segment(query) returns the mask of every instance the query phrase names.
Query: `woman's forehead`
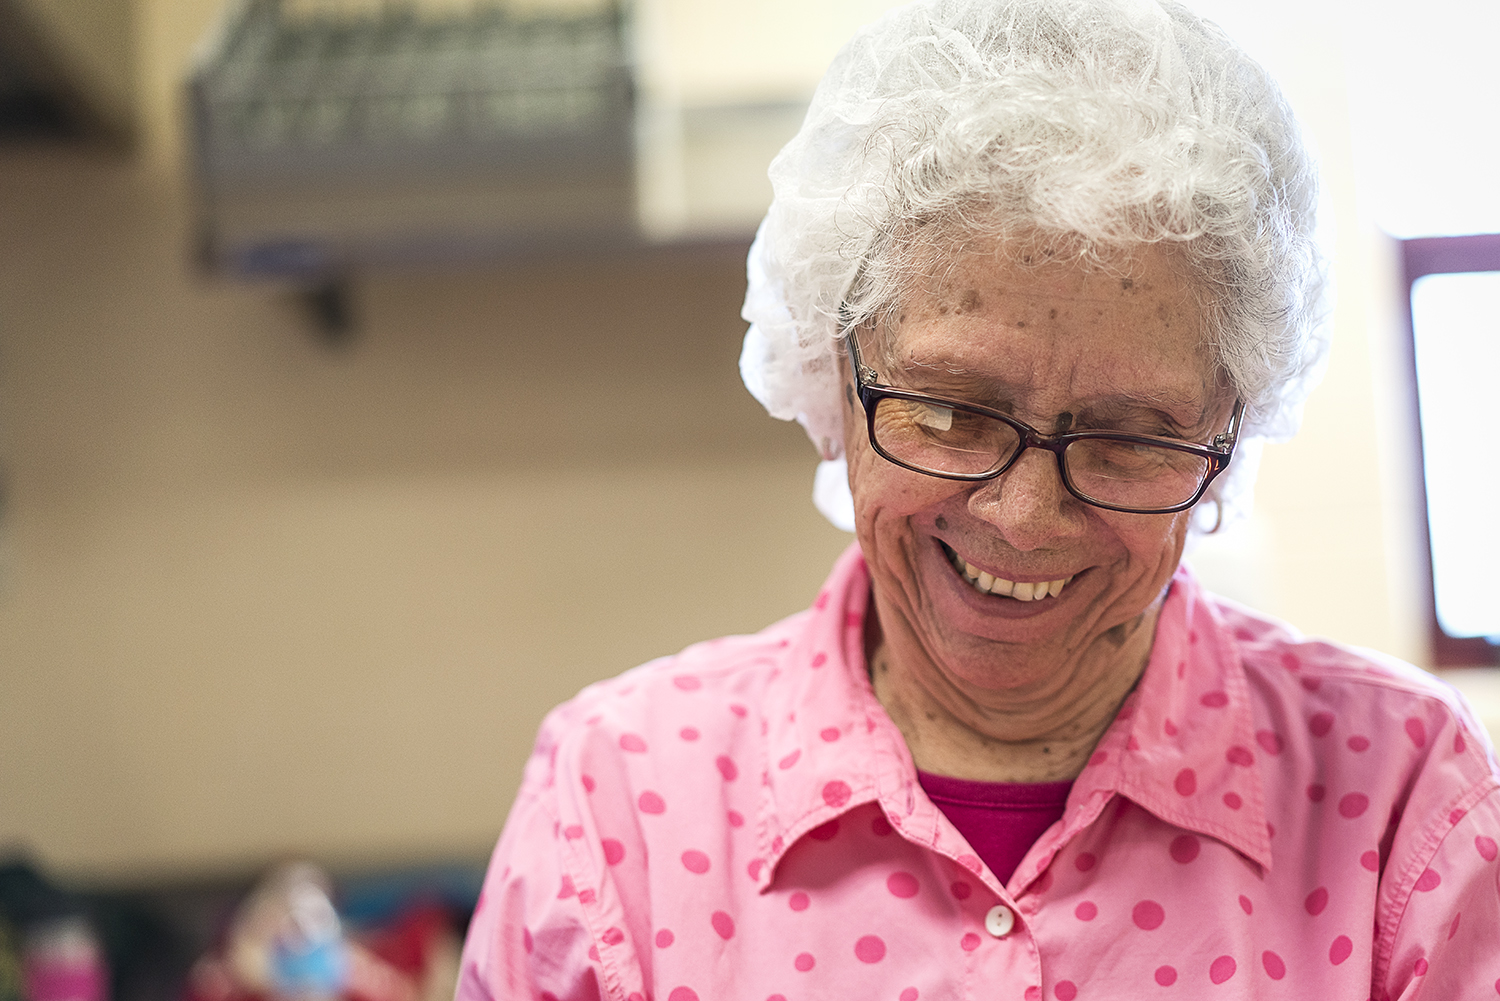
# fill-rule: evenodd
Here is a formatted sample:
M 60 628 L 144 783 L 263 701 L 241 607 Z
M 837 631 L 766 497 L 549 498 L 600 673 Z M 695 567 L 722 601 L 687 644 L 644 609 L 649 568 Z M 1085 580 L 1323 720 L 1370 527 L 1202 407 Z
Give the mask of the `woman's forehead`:
M 1207 338 L 1207 317 L 1191 282 L 1167 255 L 1147 247 L 1124 266 L 1090 266 L 1075 262 L 1036 265 L 1011 260 L 1002 254 L 966 254 L 906 297 L 884 339 L 882 355 L 906 377 L 959 389 L 969 383 L 1014 400 L 1025 397 L 1105 408 L 1150 407 L 1180 416 L 1205 410 L 1215 402 L 1222 381 Z

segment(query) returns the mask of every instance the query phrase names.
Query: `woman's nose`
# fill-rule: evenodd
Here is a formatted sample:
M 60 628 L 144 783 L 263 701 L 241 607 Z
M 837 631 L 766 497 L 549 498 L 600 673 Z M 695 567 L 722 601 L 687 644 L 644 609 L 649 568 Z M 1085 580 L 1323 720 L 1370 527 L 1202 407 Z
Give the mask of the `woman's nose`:
M 1044 449 L 1032 448 L 1025 451 L 1005 473 L 980 485 L 970 496 L 969 505 L 972 514 L 996 527 L 1008 544 L 1020 552 L 1044 548 L 1059 539 L 1074 537 L 1083 531 L 1086 519 L 1084 504 L 1069 493 L 1063 483 L 1056 456 Z

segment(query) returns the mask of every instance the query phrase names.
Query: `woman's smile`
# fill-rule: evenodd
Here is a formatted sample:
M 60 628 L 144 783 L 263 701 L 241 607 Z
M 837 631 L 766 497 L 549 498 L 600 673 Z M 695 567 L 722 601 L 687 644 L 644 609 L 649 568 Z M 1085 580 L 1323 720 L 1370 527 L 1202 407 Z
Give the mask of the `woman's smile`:
M 1026 602 L 1058 597 L 1072 578 L 1071 574 L 1062 578 L 1047 580 L 1010 580 L 974 565 L 945 543 L 939 541 L 954 569 L 977 590 L 983 594 Z

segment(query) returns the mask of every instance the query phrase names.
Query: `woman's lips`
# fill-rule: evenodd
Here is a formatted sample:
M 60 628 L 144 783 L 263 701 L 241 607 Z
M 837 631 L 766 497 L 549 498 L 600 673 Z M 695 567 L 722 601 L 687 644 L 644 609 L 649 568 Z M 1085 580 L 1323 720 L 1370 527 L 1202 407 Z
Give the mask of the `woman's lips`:
M 1071 575 L 1065 578 L 1048 581 L 1026 582 L 1016 582 L 997 577 L 970 564 L 944 543 L 939 540 L 946 555 L 957 572 L 976 590 L 984 594 L 1008 597 L 1023 601 L 1035 601 L 1060 595 L 1064 587 L 1073 579 Z

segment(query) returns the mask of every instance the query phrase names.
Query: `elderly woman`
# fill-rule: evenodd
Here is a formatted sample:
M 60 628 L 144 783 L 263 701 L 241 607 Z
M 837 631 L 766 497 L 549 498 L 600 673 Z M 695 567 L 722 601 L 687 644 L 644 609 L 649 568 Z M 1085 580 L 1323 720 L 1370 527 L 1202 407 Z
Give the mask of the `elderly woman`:
M 810 609 L 753 636 L 714 640 L 590 688 L 547 718 L 495 857 L 466 948 L 459 997 L 685 1001 L 858 999 L 1231 997 L 1336 998 L 1494 997 L 1500 986 L 1500 792 L 1491 749 L 1458 697 L 1409 666 L 1319 642 L 1206 594 L 1178 563 L 1190 533 L 1213 528 L 1247 485 L 1249 439 L 1288 434 L 1319 355 L 1313 170 L 1275 85 L 1215 29 L 1176 5 L 1152 0 L 933 0 L 894 12 L 854 39 L 823 80 L 802 130 L 772 166 L 776 200 L 751 252 L 744 376 L 775 416 L 800 419 L 822 452 L 819 505 L 858 533 Z

